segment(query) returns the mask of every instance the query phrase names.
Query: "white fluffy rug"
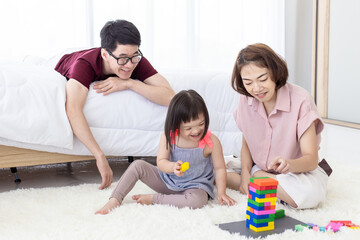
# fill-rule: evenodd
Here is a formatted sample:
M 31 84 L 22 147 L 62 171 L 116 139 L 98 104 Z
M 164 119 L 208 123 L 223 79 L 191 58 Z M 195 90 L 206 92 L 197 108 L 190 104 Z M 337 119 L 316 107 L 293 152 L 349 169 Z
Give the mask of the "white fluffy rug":
M 142 183 L 138 183 L 131 193 L 125 200 L 124 204 L 107 215 L 94 215 L 94 212 L 105 204 L 115 184 L 111 188 L 103 191 L 97 190 L 97 184 L 88 184 L 71 187 L 32 189 L 18 190 L 0 193 L 0 239 L 128 239 L 157 239 L 175 240 L 194 239 L 198 240 L 227 239 L 246 239 L 246 237 L 235 234 L 231 234 L 218 228 L 215 224 L 245 220 L 245 208 L 247 201 L 246 196 L 234 191 L 228 190 L 228 194 L 239 203 L 231 207 L 217 205 L 217 201 L 211 201 L 206 207 L 197 210 L 183 209 L 167 206 L 154 205 L 150 206 L 142 206 L 137 204 L 130 198 L 132 194 L 153 192 Z M 339 166 L 333 166 L 334 171 L 329 181 L 327 201 L 317 209 L 311 210 L 293 210 L 278 204 L 278 208 L 284 208 L 287 215 L 304 222 L 309 222 L 323 226 L 331 220 L 351 220 L 356 224 L 360 224 L 360 206 L 359 202 L 360 196 L 360 169 L 351 169 Z M 342 229 L 341 232 L 333 234 L 311 231 L 297 232 L 289 230 L 281 234 L 268 236 L 267 239 L 360 239 L 360 230 Z

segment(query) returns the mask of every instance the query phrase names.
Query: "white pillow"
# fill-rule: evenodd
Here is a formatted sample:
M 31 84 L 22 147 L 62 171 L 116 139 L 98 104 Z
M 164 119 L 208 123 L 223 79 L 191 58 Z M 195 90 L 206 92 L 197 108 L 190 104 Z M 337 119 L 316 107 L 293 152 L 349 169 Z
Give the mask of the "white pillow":
M 66 101 L 65 89 L 66 79 L 54 70 L 48 67 L 37 65 L 31 65 L 23 63 L 0 65 L 0 137 L 20 142 L 53 146 L 72 149 L 73 143 L 73 134 L 65 110 L 65 99 Z

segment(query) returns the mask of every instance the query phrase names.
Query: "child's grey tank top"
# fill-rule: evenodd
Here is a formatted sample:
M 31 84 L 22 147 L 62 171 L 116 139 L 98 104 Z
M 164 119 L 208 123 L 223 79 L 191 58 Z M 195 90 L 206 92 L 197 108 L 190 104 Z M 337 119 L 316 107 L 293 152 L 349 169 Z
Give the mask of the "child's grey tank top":
M 182 177 L 177 177 L 174 173 L 168 174 L 158 170 L 161 178 L 165 183 L 169 189 L 176 191 L 183 191 L 187 189 L 204 189 L 213 200 L 215 196 L 213 191 L 214 185 L 214 175 L 213 166 L 212 162 L 211 155 L 205 158 L 203 154 L 203 149 L 199 147 L 197 148 L 182 148 L 178 147 L 174 144 L 171 148 L 170 157 L 170 162 L 176 162 L 181 159 L 184 162 L 189 162 L 189 168 Z

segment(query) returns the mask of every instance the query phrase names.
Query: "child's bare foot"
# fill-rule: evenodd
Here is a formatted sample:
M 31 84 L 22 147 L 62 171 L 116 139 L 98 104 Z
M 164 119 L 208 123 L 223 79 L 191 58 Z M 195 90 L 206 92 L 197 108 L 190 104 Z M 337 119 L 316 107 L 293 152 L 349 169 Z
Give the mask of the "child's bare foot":
M 136 202 L 141 204 L 144 205 L 151 205 L 153 202 L 153 194 L 140 194 L 138 195 L 133 195 L 132 198 L 134 200 L 136 200 Z
M 120 206 L 121 205 L 119 201 L 115 198 L 110 198 L 110 200 L 99 210 L 95 212 L 95 214 L 99 214 L 103 215 L 107 214 L 113 209 Z

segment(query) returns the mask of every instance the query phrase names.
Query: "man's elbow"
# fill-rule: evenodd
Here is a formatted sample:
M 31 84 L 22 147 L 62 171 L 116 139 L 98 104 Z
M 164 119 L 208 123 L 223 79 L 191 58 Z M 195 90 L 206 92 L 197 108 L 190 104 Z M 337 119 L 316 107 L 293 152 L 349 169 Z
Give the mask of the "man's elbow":
M 164 102 L 165 107 L 166 106 L 170 106 L 169 105 L 172 99 L 175 95 L 175 93 L 171 88 L 167 88 L 168 92 L 167 96 Z

